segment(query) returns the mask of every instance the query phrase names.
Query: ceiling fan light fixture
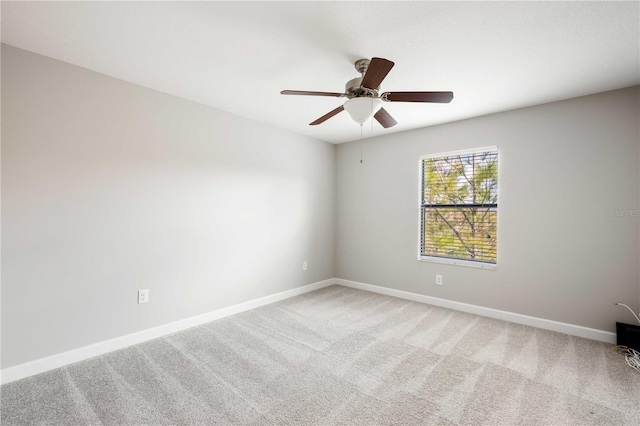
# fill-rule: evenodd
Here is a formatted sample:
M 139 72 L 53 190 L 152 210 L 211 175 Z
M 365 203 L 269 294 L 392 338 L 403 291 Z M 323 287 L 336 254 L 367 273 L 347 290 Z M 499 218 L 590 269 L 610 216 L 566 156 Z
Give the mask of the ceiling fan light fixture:
M 344 104 L 344 108 L 350 115 L 352 119 L 358 123 L 362 124 L 370 119 L 379 111 L 382 106 L 382 102 L 380 99 L 367 97 L 355 97 L 347 100 Z

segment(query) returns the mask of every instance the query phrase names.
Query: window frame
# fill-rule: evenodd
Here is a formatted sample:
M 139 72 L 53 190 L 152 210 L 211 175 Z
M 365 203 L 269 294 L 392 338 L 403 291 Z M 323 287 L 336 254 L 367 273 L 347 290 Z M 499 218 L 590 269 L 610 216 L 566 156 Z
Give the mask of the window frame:
M 490 263 L 479 261 L 451 258 L 432 256 L 422 256 L 422 244 L 423 230 L 422 225 L 423 215 L 424 175 L 423 167 L 424 160 L 434 158 L 442 158 L 452 156 L 494 151 L 498 152 L 498 195 L 500 192 L 500 153 L 497 146 L 487 146 L 483 147 L 423 155 L 419 157 L 418 168 L 418 234 L 417 257 L 418 261 L 442 264 L 446 264 L 492 270 L 497 270 L 498 247 L 496 247 L 496 263 Z M 497 235 L 500 236 L 499 227 L 499 214 L 496 226 L 498 230 Z M 496 212 L 498 212 L 500 203 L 496 204 Z

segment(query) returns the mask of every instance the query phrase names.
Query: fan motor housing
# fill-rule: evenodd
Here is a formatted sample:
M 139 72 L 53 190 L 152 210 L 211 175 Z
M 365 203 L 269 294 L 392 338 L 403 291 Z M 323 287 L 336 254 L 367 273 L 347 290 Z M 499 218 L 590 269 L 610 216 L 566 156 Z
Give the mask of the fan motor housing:
M 356 94 L 362 93 L 361 84 L 363 78 L 362 77 L 358 77 L 348 81 L 345 86 L 345 93 L 349 95 L 353 94 L 354 95 L 358 95 Z
M 379 97 L 378 90 L 374 90 L 362 87 L 362 83 L 363 77 L 358 77 L 348 81 L 345 86 L 345 92 L 348 98 L 357 97 L 361 97 L 365 96 L 374 97 Z

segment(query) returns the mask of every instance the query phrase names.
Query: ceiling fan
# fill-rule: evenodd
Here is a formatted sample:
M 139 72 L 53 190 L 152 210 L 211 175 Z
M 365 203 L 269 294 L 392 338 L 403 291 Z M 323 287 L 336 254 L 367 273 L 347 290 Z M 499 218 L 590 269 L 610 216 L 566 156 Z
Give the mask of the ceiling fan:
M 310 125 L 318 125 L 346 109 L 354 121 L 362 124 L 373 117 L 385 128 L 393 127 L 397 122 L 382 106 L 382 102 L 411 102 L 434 103 L 449 103 L 453 98 L 453 93 L 449 91 L 443 92 L 389 92 L 379 93 L 380 85 L 394 65 L 392 61 L 382 58 L 375 57 L 371 59 L 360 59 L 355 62 L 355 69 L 361 73 L 361 77 L 354 78 L 345 84 L 345 93 L 289 90 L 280 91 L 284 95 L 298 95 L 344 97 L 349 98 L 345 103 L 310 123 Z

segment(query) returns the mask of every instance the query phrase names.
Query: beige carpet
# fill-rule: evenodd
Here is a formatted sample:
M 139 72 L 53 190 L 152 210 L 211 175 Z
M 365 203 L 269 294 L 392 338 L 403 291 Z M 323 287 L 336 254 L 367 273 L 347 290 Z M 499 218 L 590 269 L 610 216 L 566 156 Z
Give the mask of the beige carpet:
M 241 425 L 588 425 L 640 425 L 640 375 L 625 364 L 623 357 L 613 352 L 611 345 L 333 285 L 327 288 L 23 380 L 2 386 L 2 425 L 164 424 Z

